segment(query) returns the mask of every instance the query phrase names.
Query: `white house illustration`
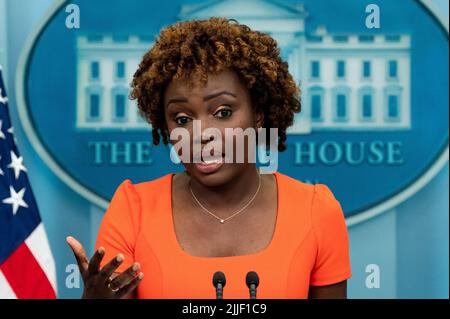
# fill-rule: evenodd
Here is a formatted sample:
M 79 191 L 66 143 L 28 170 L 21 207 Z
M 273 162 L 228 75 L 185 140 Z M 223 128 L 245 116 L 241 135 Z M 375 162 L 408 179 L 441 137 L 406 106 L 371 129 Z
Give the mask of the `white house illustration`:
M 77 37 L 77 101 L 76 124 L 77 129 L 111 130 L 122 129 L 149 129 L 149 125 L 138 113 L 138 109 L 135 101 L 129 100 L 130 84 L 144 53 L 153 45 L 153 38 L 148 36 L 138 36 L 85 35 Z
M 284 60 L 288 62 L 290 72 L 301 88 L 302 111 L 295 116 L 294 126 L 287 131 L 292 134 L 306 134 L 316 130 L 387 130 L 410 129 L 411 122 L 410 107 L 410 36 L 406 34 L 365 34 L 329 33 L 324 25 L 311 32 L 305 31 L 305 24 L 308 14 L 302 4 L 287 4 L 272 0 L 215 0 L 197 4 L 183 5 L 178 18 L 182 20 L 197 19 L 206 19 L 212 16 L 222 16 L 235 19 L 253 29 L 268 33 L 277 40 Z M 135 102 L 126 99 L 131 79 L 143 54 L 152 44 L 152 37 L 127 36 L 116 39 L 111 36 L 80 36 L 77 41 L 78 61 L 78 75 L 77 128 L 106 129 L 148 129 L 148 124 L 137 116 Z

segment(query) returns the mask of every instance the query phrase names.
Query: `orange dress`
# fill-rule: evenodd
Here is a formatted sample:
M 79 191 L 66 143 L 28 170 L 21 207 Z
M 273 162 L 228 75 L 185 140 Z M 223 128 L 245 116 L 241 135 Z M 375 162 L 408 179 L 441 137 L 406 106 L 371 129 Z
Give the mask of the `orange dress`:
M 292 298 L 307 298 L 310 285 L 316 286 L 329 285 L 348 279 L 351 275 L 348 236 L 342 209 L 340 204 L 328 187 L 324 184 L 309 184 L 300 182 L 279 172 L 275 173 L 278 191 L 278 208 L 276 225 L 271 243 L 263 250 L 249 255 L 221 257 L 201 257 L 190 255 L 182 249 L 176 237 L 172 214 L 172 173 L 151 181 L 134 184 L 128 179 L 124 180 L 116 190 L 101 223 L 95 248 L 103 246 L 105 250 L 102 266 L 120 252 L 126 258 L 117 271 L 122 272 L 135 261 L 140 263 L 144 278 L 137 289 L 137 298 L 168 298 L 181 299 L 215 298 L 215 289 L 212 283 L 212 276 L 217 271 L 221 271 L 225 274 L 227 282 L 223 292 L 224 299 L 249 299 L 249 291 L 244 281 L 248 271 L 256 271 L 259 276 L 260 283 L 257 289 L 257 297 L 263 299 Z

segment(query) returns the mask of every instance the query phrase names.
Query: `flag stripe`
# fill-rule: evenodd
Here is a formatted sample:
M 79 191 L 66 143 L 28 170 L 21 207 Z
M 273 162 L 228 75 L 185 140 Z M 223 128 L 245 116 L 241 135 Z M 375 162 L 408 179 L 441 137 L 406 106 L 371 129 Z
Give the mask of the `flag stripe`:
M 25 243 L 23 243 L 16 249 L 4 263 L 0 265 L 0 269 L 8 281 L 12 289 L 18 298 L 56 298 L 55 292 L 46 275 L 42 269 Z
M 30 235 L 25 241 L 27 246 L 35 258 L 40 267 L 44 272 L 53 288 L 56 293 L 57 291 L 56 272 L 53 258 L 51 252 L 47 237 L 43 223 L 40 223 L 39 225 Z
M 0 272 L 0 294 L 1 298 L 6 299 L 17 299 L 17 297 L 13 290 L 11 288 L 9 283 L 4 276 L 1 270 Z

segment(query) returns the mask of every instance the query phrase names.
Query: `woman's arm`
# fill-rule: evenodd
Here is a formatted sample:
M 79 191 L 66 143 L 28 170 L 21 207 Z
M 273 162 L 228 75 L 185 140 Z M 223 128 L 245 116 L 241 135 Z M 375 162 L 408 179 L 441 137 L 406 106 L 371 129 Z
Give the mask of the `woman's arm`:
M 336 284 L 324 286 L 310 286 L 308 296 L 309 299 L 347 299 L 347 280 L 345 280 Z
M 312 221 L 314 233 L 316 240 L 317 246 L 315 263 L 311 273 L 310 279 L 309 298 L 314 299 L 322 298 L 335 299 L 343 299 L 347 298 L 347 281 L 351 276 L 349 245 L 349 239 L 343 210 L 340 203 L 335 197 L 326 184 L 314 184 L 315 195 L 313 203 Z

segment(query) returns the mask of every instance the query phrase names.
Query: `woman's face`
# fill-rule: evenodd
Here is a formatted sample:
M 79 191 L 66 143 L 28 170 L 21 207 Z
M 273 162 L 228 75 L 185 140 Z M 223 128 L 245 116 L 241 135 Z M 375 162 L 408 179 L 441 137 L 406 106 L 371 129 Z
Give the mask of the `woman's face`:
M 189 163 L 183 162 L 183 164 L 192 177 L 202 184 L 210 187 L 222 185 L 239 176 L 247 168 L 255 163 L 248 163 L 247 153 L 249 145 L 246 138 L 243 150 L 236 149 L 235 138 L 232 146 L 234 154 L 234 163 L 225 162 L 225 128 L 233 129 L 240 128 L 244 130 L 248 128 L 256 128 L 261 120 L 253 111 L 248 90 L 239 80 L 238 75 L 229 68 L 216 75 L 208 74 L 208 82 L 204 88 L 196 81 L 193 88 L 189 88 L 186 82 L 179 80 L 172 81 L 167 87 L 164 93 L 164 102 L 166 122 L 169 133 L 178 128 L 186 129 L 190 137 L 190 150 L 189 155 L 178 153 L 181 157 L 185 156 L 190 159 Z M 220 134 L 221 146 L 215 161 L 193 163 L 194 156 L 197 155 L 198 150 L 206 150 L 205 147 L 213 149 L 213 138 L 194 136 L 194 120 L 200 120 L 202 134 L 207 128 L 215 128 Z M 244 152 L 244 163 L 236 163 L 236 152 Z M 170 141 L 175 145 L 180 139 Z

